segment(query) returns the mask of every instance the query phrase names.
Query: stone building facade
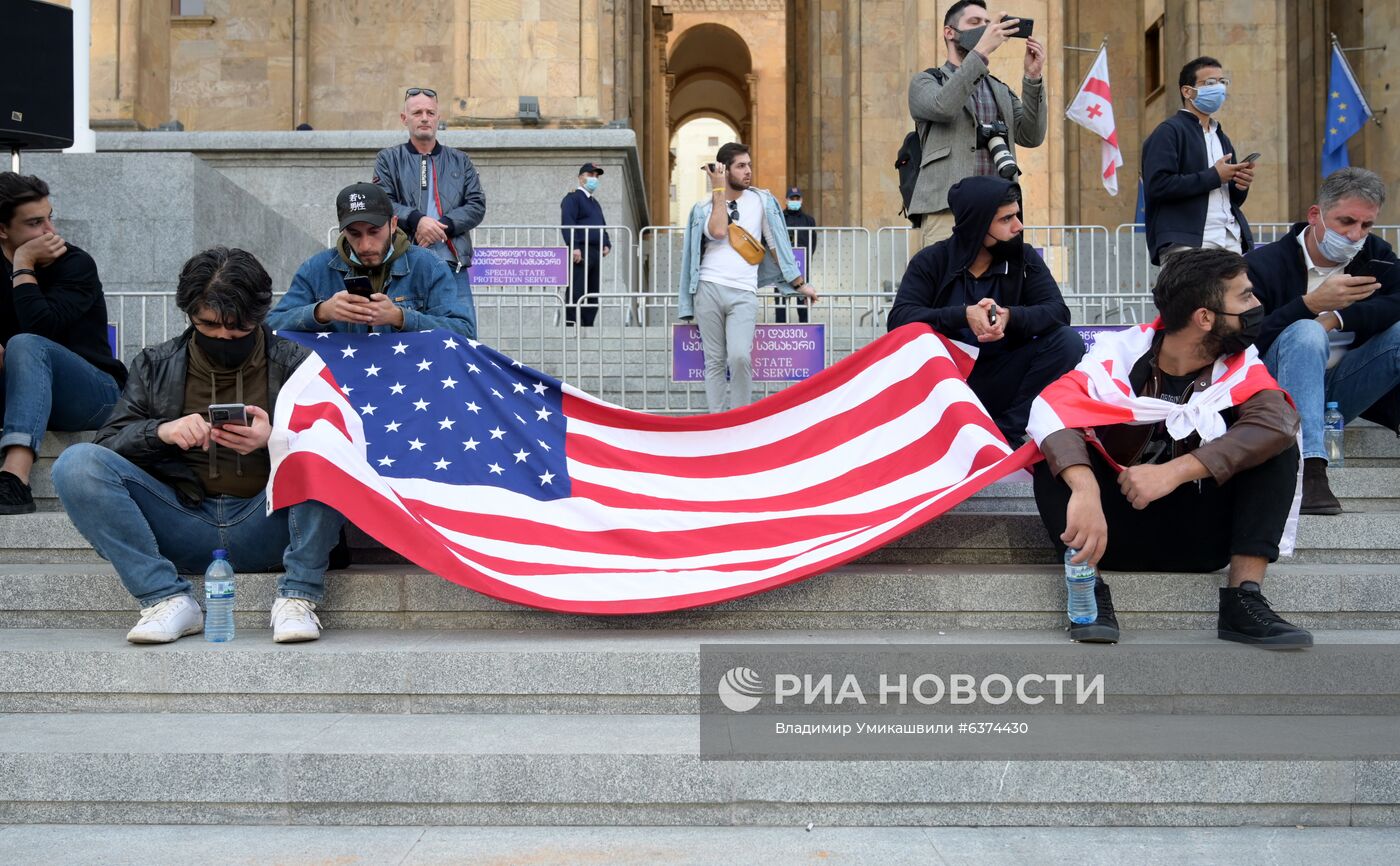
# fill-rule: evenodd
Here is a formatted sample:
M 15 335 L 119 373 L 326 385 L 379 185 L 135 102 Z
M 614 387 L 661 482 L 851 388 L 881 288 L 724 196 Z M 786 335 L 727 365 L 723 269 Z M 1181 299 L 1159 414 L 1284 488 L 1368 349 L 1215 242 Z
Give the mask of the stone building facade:
M 900 223 L 893 157 L 908 129 L 907 85 L 914 72 L 944 61 L 940 22 L 951 0 L 408 0 L 390 5 L 369 0 L 93 0 L 92 112 L 97 129 L 148 129 L 175 119 L 187 130 L 289 130 L 304 122 L 320 130 L 394 129 L 404 87 L 435 86 L 451 128 L 628 126 L 636 132 L 651 214 L 667 214 L 671 138 L 678 125 L 699 115 L 723 119 L 750 141 L 762 183 L 773 188 L 797 183 L 826 224 L 876 226 Z M 1115 225 L 1133 220 L 1139 144 L 1152 127 L 1178 108 L 1176 72 L 1187 59 L 1202 53 L 1220 58 L 1235 80 L 1222 118 L 1234 141 L 1264 155 L 1247 211 L 1256 220 L 1290 219 L 1301 215 L 1319 182 L 1319 151 L 1331 32 L 1347 47 L 1380 46 L 1400 35 L 1400 3 L 1185 0 L 1017 0 L 1011 11 L 1036 20 L 1036 35 L 1047 45 L 1051 124 L 1046 145 L 1022 153 L 1031 223 Z M 1064 46 L 1095 47 L 1107 37 L 1118 130 L 1126 163 L 1119 197 L 1108 197 L 1098 180 L 1098 142 L 1063 118 L 1063 110 L 1093 57 Z M 1400 92 L 1400 51 L 1351 52 L 1350 56 L 1373 109 L 1386 112 Z M 1371 125 L 1351 142 L 1352 161 L 1400 178 L 1400 116 L 1383 126 Z M 1021 77 L 1018 45 L 996 53 L 992 72 L 1016 86 Z M 539 98 L 539 121 L 517 117 L 520 96 Z

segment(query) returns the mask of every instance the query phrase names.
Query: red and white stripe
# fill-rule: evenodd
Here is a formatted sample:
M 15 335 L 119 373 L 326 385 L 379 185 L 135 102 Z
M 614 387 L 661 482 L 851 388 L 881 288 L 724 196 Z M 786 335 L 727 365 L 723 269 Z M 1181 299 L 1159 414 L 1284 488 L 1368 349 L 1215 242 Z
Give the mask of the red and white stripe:
M 1106 45 L 1100 50 L 1086 78 L 1065 112 L 1069 119 L 1098 136 L 1102 140 L 1101 153 L 1102 182 L 1110 195 L 1117 195 L 1118 189 L 1117 169 L 1124 164 L 1117 137 L 1109 77 Z
M 1030 445 L 1013 454 L 963 379 L 974 355 L 918 324 L 895 331 L 827 370 L 757 404 L 718 415 L 665 418 L 615 407 L 565 385 L 566 449 L 572 496 L 547 502 L 495 487 L 380 477 L 366 458 L 359 418 L 318 357 L 310 357 L 285 384 L 278 400 L 268 508 L 281 508 L 309 498 L 327 503 L 386 546 L 443 577 L 503 600 L 559 611 L 614 614 L 667 611 L 739 598 L 827 571 L 899 537 L 1038 457 Z
M 1177 441 L 1198 433 L 1204 443 L 1224 435 L 1227 429 L 1221 411 L 1239 405 L 1263 390 L 1282 390 L 1258 356 L 1257 348 L 1250 346 L 1244 352 L 1218 358 L 1211 371 L 1211 384 L 1182 404 L 1134 394 L 1128 379 L 1134 365 L 1151 350 L 1153 339 L 1162 326 L 1160 318 L 1152 323 L 1100 335 L 1076 368 L 1049 385 L 1033 402 L 1026 431 L 1038 448 L 1047 436 L 1064 429 L 1082 429 L 1120 424 L 1154 424 L 1165 421 L 1167 432 Z M 1283 556 L 1292 554 L 1301 495 L 1301 467 L 1299 482 L 1280 549 Z

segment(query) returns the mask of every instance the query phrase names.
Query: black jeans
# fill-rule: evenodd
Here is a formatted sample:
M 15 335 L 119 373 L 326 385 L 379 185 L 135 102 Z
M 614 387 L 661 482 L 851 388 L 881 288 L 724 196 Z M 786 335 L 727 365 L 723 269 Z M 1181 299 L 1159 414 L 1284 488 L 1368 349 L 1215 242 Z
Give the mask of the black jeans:
M 1100 567 L 1111 570 L 1207 573 L 1227 566 L 1232 555 L 1265 556 L 1271 563 L 1279 557 L 1278 543 L 1287 520 L 1296 489 L 1299 454 L 1296 444 L 1256 467 L 1239 472 L 1221 486 L 1211 478 L 1185 484 L 1141 510 L 1134 509 L 1118 487 L 1117 474 L 1097 450 L 1090 448 L 1091 467 L 1096 477 L 1108 530 L 1108 543 Z M 1034 492 L 1037 506 L 1053 545 L 1062 556 L 1066 546 L 1059 538 L 1066 528 L 1066 510 L 1070 497 L 1069 486 L 1052 474 L 1044 460 L 1035 467 Z
M 775 286 L 774 290 L 778 297 L 774 307 L 774 321 L 780 324 L 787 323 L 789 296 L 783 294 L 781 288 Z M 809 313 L 806 297 L 800 293 L 795 296 L 797 305 L 796 314 L 799 323 L 807 323 L 809 319 Z
M 1024 435 L 1031 404 L 1044 388 L 1077 365 L 1085 351 L 1082 339 L 1071 327 L 1061 326 L 1014 349 L 1002 350 L 994 344 L 984 344 L 967 382 L 1005 437 L 1013 443 Z
M 596 297 L 584 303 L 579 303 L 584 295 L 597 293 L 600 283 L 601 248 L 589 247 L 584 252 L 584 258 L 580 263 L 574 264 L 569 304 L 565 307 L 565 321 L 571 323 L 576 321 L 583 326 L 593 326 L 599 307 Z

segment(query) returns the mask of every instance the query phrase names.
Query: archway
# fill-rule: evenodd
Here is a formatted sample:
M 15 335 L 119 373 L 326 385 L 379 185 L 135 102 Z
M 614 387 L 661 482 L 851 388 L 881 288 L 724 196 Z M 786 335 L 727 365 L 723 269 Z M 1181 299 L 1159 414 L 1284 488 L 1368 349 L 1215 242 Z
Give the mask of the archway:
M 737 125 L 730 117 L 700 114 L 683 120 L 672 135 L 670 149 L 673 164 L 669 192 L 669 219 L 671 225 L 683 225 L 693 203 L 709 196 L 709 182 L 699 167 L 713 159 L 719 146 L 738 137 Z

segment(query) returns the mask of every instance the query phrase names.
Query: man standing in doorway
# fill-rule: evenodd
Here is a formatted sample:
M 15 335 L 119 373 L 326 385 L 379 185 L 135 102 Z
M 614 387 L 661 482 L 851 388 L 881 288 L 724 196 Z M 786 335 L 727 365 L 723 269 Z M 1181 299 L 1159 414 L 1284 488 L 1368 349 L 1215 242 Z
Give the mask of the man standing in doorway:
M 784 294 L 799 293 L 814 302 L 818 295 L 799 273 L 775 196 L 765 190 L 752 188 L 753 168 L 748 146 L 733 141 L 719 148 L 715 162 L 704 167 L 712 186 L 711 197 L 693 206 L 684 236 L 682 255 L 682 276 L 679 292 L 679 315 L 682 320 L 697 320 L 704 352 L 707 405 L 711 414 L 746 405 L 752 401 L 751 351 L 759 304 L 757 294 L 758 285 L 778 285 Z
M 472 314 L 471 329 L 475 333 L 475 318 L 469 271 L 472 259 L 470 231 L 483 221 L 487 202 L 478 175 L 470 158 L 460 150 L 443 146 L 437 139 L 440 116 L 436 90 L 414 87 L 407 90 L 399 118 L 411 136 L 407 142 L 378 152 L 373 180 L 390 197 L 399 225 L 414 243 L 437 254 L 453 270 L 458 293 L 458 306 Z

